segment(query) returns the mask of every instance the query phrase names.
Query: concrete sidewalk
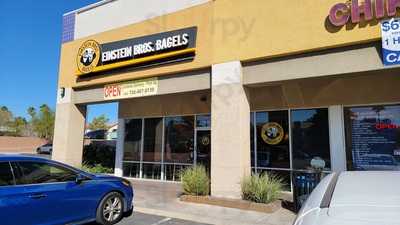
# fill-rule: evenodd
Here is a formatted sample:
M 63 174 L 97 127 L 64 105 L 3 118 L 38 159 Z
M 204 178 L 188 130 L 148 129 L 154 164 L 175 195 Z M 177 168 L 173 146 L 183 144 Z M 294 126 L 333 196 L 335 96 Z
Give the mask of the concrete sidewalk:
M 178 197 L 181 193 L 181 188 L 180 184 L 151 181 L 144 181 L 132 180 L 135 190 L 135 211 L 143 213 L 176 218 L 210 224 L 225 225 L 291 225 L 296 215 L 290 211 L 285 209 L 281 209 L 274 213 L 270 214 L 248 211 L 221 207 L 208 205 L 197 204 L 180 202 Z

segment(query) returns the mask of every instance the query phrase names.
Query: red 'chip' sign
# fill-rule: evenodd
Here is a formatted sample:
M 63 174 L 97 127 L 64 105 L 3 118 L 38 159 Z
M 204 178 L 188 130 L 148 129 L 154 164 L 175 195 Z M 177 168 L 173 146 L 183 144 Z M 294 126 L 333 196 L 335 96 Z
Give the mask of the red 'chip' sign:
M 329 21 L 335 26 L 342 26 L 351 20 L 352 23 L 357 23 L 361 21 L 362 16 L 366 22 L 374 19 L 382 19 L 387 15 L 388 17 L 392 17 L 396 16 L 396 11 L 400 6 L 400 0 L 364 0 L 363 2 L 358 0 L 351 0 L 351 3 L 338 3 L 332 7 L 329 13 Z

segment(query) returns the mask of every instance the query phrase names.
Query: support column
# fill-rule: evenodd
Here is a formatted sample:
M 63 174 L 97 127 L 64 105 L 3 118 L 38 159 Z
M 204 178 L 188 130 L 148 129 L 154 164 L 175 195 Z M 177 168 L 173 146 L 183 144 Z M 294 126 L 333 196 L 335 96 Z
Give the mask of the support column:
M 330 136 L 331 162 L 332 172 L 338 172 L 345 171 L 347 166 L 346 165 L 346 160 L 345 137 L 345 133 L 343 113 L 343 107 L 339 105 L 329 106 L 329 130 Z
M 53 144 L 53 148 L 52 159 L 58 161 L 77 167 L 81 167 L 82 162 L 83 150 L 83 146 L 84 130 L 86 114 L 86 106 L 79 106 L 72 103 L 71 98 L 72 100 L 73 90 L 70 88 L 62 90 L 60 89 L 57 100 L 56 113 L 54 137 Z
M 116 149 L 115 168 L 114 172 L 115 176 L 123 177 L 123 162 L 124 146 L 125 128 L 125 124 L 124 119 L 119 119 L 118 122 L 118 127 L 117 134 L 118 132 L 117 138 Z
M 243 177 L 251 174 L 250 155 L 250 110 L 248 94 L 242 84 L 243 76 L 241 63 L 238 61 L 212 65 L 212 98 L 211 111 L 212 115 L 211 132 L 211 194 L 216 197 L 241 198 L 241 181 Z

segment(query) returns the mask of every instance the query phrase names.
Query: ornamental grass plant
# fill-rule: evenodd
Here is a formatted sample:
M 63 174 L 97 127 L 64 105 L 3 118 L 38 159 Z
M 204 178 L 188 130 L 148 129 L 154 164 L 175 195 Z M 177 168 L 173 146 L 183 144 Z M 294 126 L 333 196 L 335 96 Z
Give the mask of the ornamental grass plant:
M 208 174 L 204 166 L 200 165 L 197 165 L 183 170 L 181 173 L 181 179 L 184 192 L 187 195 L 202 196 L 209 195 L 210 189 L 210 180 L 208 176 Z
M 242 199 L 258 203 L 262 203 L 267 204 L 275 201 L 279 199 L 280 195 L 283 190 L 283 180 L 277 176 L 272 174 L 265 173 L 261 174 L 256 174 L 244 178 L 241 183 L 242 195 Z

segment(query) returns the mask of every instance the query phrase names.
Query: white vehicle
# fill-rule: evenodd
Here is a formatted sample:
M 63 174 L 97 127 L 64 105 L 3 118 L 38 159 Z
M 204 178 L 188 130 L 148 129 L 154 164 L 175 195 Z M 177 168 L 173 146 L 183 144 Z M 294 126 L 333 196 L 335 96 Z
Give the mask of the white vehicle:
M 335 173 L 331 174 L 324 178 L 314 190 L 300 211 L 293 225 L 400 225 L 400 171 L 358 171 L 356 172 L 344 172 L 339 174 Z
M 52 152 L 52 144 L 48 143 L 48 144 L 43 145 L 37 148 L 36 150 L 37 154 L 51 154 Z

